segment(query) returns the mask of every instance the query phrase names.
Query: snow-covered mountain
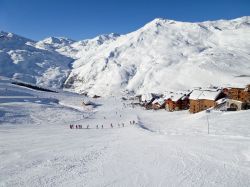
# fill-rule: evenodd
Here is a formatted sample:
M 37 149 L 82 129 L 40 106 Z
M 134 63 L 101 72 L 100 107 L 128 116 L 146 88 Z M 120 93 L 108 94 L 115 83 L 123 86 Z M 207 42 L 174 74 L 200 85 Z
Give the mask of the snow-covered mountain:
M 60 85 L 66 76 L 67 78 L 64 87 L 73 91 L 81 93 L 86 92 L 90 94 L 105 95 L 116 94 L 126 90 L 136 93 L 151 92 L 163 92 L 167 90 L 173 90 L 188 89 L 196 86 L 200 86 L 234 84 L 245 84 L 250 82 L 250 17 L 243 17 L 232 20 L 223 20 L 195 23 L 181 22 L 163 19 L 156 19 L 134 32 L 121 36 L 116 34 L 102 35 L 89 40 L 75 41 L 65 38 L 61 38 L 51 37 L 41 41 L 36 42 L 9 34 L 1 32 L 0 43 L 0 62 L 1 64 L 0 75 L 4 75 L 18 77 L 26 80 L 26 77 L 36 77 L 31 81 L 40 84 L 44 84 L 40 79 L 58 82 L 60 76 L 60 84 L 45 84 L 47 85 Z M 61 69 L 56 71 L 58 76 L 53 77 L 55 69 Z M 43 74 L 48 71 L 51 73 Z
M 76 41 L 67 38 L 61 37 L 48 37 L 41 41 L 38 41 L 38 42 L 34 44 L 34 46 L 41 49 L 50 50 L 56 50 L 69 46 Z
M 71 66 L 73 61 L 82 57 L 84 57 L 84 53 L 90 50 L 94 50 L 100 46 L 108 43 L 116 39 L 119 35 L 117 34 L 101 35 L 92 39 L 79 41 L 75 41 L 64 37 L 50 37 L 38 42 L 22 37 L 12 33 L 1 31 L 0 34 L 0 75 L 21 80 L 24 81 L 34 83 L 43 86 L 58 88 L 63 87 L 64 83 L 70 72 L 72 67 Z
M 246 77 L 250 75 L 250 17 L 244 17 L 228 21 L 224 20 L 197 23 L 187 23 L 161 19 L 156 19 L 146 25 L 137 31 L 121 36 L 109 43 L 105 44 L 84 52 L 80 58 L 74 62 L 72 71 L 66 82 L 65 86 L 73 89 L 78 92 L 88 91 L 93 94 L 110 94 L 125 89 L 136 93 L 149 92 L 161 92 L 171 89 L 187 89 L 196 86 L 206 86 L 210 84 L 220 85 L 225 84 L 232 84 L 249 82 Z M 244 78 L 239 78 L 242 74 Z
M 54 50 L 63 55 L 70 57 L 74 59 L 78 59 L 82 57 L 84 58 L 84 54 L 90 50 L 95 50 L 100 46 L 104 44 L 107 44 L 115 40 L 120 35 L 112 33 L 108 35 L 101 35 L 94 38 L 80 41 L 75 41 L 67 38 L 61 37 L 50 37 L 36 43 L 35 47 L 42 49 L 53 51 Z
M 0 32 L 0 75 L 3 76 L 9 77 L 36 84 L 49 87 L 58 88 L 62 87 L 70 71 L 69 65 L 72 61 L 72 59 L 60 54 L 53 50 L 51 51 L 37 48 L 35 45 L 36 42 L 22 37 L 11 33 L 4 32 Z

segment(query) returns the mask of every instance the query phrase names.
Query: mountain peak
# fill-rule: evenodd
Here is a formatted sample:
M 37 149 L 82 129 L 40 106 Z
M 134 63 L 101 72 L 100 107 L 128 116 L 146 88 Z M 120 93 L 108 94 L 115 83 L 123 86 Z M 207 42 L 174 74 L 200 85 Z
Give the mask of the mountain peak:
M 162 92 L 165 90 L 189 89 L 196 86 L 206 86 L 210 84 L 217 84 L 222 85 L 230 80 L 237 82 L 246 80 L 234 79 L 233 75 L 246 74 L 249 70 L 249 57 L 250 38 L 247 26 L 241 25 L 237 22 L 230 20 L 198 23 L 182 22 L 160 18 L 156 18 L 141 28 L 118 39 L 114 42 L 107 42 L 106 45 L 100 47 L 94 43 L 89 42 L 90 46 L 86 46 L 92 50 L 84 49 L 79 59 L 73 65 L 73 69 L 69 77 L 66 82 L 67 87 L 72 89 L 77 92 L 81 93 L 82 91 L 94 94 L 107 95 L 115 91 L 124 89 L 138 94 L 151 92 L 153 93 Z M 96 38 L 98 40 L 102 40 L 108 36 L 103 35 Z M 248 17 L 240 19 L 247 21 Z
M 67 37 L 47 37 L 49 38 L 44 38 L 46 39 L 42 40 L 43 43 L 50 44 L 70 44 L 75 42 L 74 40 L 66 38 Z
M 0 37 L 10 40 L 12 39 L 16 40 L 20 40 L 31 41 L 33 42 L 33 40 L 25 38 L 26 37 L 20 36 L 18 35 L 13 33 L 4 31 L 0 31 Z
M 155 27 L 158 27 L 163 26 L 169 24 L 173 24 L 177 23 L 177 21 L 168 19 L 160 18 L 156 18 L 154 19 L 148 23 L 143 27 L 141 28 L 144 29 Z
M 102 95 L 107 95 L 126 90 L 136 93 L 161 92 L 168 90 L 188 89 L 198 86 L 206 86 L 210 84 L 217 84 L 222 85 L 226 83 L 249 82 L 246 77 L 239 79 L 239 75 L 249 75 L 250 68 L 249 63 L 250 56 L 249 51 L 250 45 L 249 16 L 243 17 L 231 20 L 222 20 L 192 23 L 175 21 L 167 19 L 159 18 L 154 19 L 143 27 L 131 33 L 122 35 L 113 33 L 100 35 L 94 38 L 77 42 L 63 37 L 50 37 L 43 40 L 32 45 L 24 47 L 26 40 L 13 39 L 16 35 L 2 32 L 2 37 L 6 37 L 6 40 L 0 38 L 0 62 L 5 63 L 6 70 L 1 73 L 7 73 L 11 76 L 8 66 L 12 65 L 16 72 L 20 74 L 16 64 L 23 65 L 21 70 L 33 70 L 39 84 L 41 76 L 45 80 L 47 76 L 50 76 L 50 83 L 59 78 L 54 78 L 55 72 L 50 72 L 51 66 L 56 67 L 55 71 L 59 77 L 67 79 L 64 85 L 76 92 L 87 92 L 91 94 Z M 69 56 L 70 66 L 67 58 L 63 59 L 57 55 Z M 22 76 L 29 76 L 30 72 L 24 72 Z M 64 67 L 62 70 L 60 62 L 64 61 Z M 24 45 L 18 45 L 23 42 Z M 70 72 L 69 77 L 67 72 Z
M 120 36 L 119 34 L 115 33 L 112 33 L 108 34 L 103 34 L 98 36 L 94 38 L 94 40 L 98 40 L 102 42 L 106 40 L 114 39 Z
M 18 49 L 27 48 L 26 43 L 29 42 L 33 43 L 34 41 L 18 35 L 14 34 L 10 32 L 0 31 L 0 49 L 10 48 L 14 49 Z

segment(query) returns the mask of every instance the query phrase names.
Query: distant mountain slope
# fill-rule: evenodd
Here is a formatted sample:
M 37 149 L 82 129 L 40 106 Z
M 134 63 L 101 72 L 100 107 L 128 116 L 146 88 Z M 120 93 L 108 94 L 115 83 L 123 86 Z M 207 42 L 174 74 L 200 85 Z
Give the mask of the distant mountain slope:
M 74 59 L 78 59 L 82 57 L 84 57 L 85 53 L 87 53 L 92 50 L 95 51 L 96 49 L 104 44 L 107 44 L 115 40 L 120 36 L 117 34 L 112 33 L 108 35 L 101 35 L 96 37 L 92 39 L 83 40 L 79 41 L 76 41 L 69 39 L 61 37 L 50 37 L 36 43 L 35 47 L 42 49 L 53 51 L 54 50 L 63 55 L 70 57 Z
M 188 89 L 196 86 L 223 85 L 227 84 L 236 85 L 250 83 L 250 17 L 243 17 L 232 20 L 223 20 L 192 23 L 161 19 L 156 19 L 134 32 L 121 36 L 117 34 L 103 35 L 88 40 L 76 41 L 61 37 L 50 37 L 38 42 L 30 40 L 8 33 L 1 32 L 0 43 L 0 75 L 11 77 L 16 77 L 22 80 L 46 86 L 59 87 L 63 85 L 66 88 L 79 93 L 87 92 L 91 94 L 103 95 L 118 94 L 122 91 L 129 91 L 134 93 L 155 92 L 163 92 L 167 90 L 173 90 Z
M 31 40 L 22 37 L 11 33 L 4 32 L 0 32 L 0 75 L 3 76 L 19 79 L 27 82 L 34 83 L 40 85 L 49 87 L 58 88 L 62 87 L 64 82 L 69 74 L 70 70 L 69 65 L 73 59 L 67 57 L 58 53 L 59 52 L 40 49 L 35 47 L 35 42 Z
M 84 51 L 79 59 L 74 62 L 72 71 L 66 82 L 65 86 L 79 92 L 83 92 L 87 91 L 93 94 L 110 94 L 125 89 L 136 93 L 149 92 L 161 92 L 171 89 L 187 89 L 196 86 L 200 86 L 212 84 L 220 85 L 229 83 L 235 84 L 249 82 L 249 79 L 236 77 L 242 75 L 250 75 L 250 21 L 249 17 L 243 17 L 237 19 L 228 21 L 224 20 L 198 23 L 187 23 L 161 19 L 156 19 L 146 25 L 142 28 L 136 31 L 120 37 L 93 50 Z

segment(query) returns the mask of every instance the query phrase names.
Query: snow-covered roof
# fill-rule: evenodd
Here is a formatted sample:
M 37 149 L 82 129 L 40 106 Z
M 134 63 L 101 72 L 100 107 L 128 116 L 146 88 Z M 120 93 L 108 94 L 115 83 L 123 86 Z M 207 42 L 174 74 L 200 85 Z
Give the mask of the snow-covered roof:
M 200 99 L 215 100 L 216 100 L 216 99 L 221 92 L 221 89 L 203 89 L 199 90 L 193 90 L 193 91 L 190 95 L 189 99 L 195 100 Z
M 223 98 L 216 101 L 216 102 L 219 106 L 219 104 L 230 103 L 236 103 L 241 104 L 244 102 L 240 101 L 226 98 Z
M 153 97 L 151 93 L 146 93 L 148 94 L 143 94 L 141 97 L 142 102 L 143 101 L 147 101 L 146 102 L 151 100 Z
M 222 98 L 218 100 L 217 99 L 216 103 L 219 104 L 225 103 L 228 99 L 226 98 Z
M 169 91 L 170 92 L 166 92 L 164 93 L 164 97 L 165 101 L 167 99 L 171 99 L 173 101 L 177 101 L 181 99 L 185 96 L 189 94 L 191 92 L 187 91 L 179 91 L 175 92 Z
M 158 103 L 161 105 L 164 104 L 165 101 L 164 98 L 158 98 L 160 99 L 156 99 L 152 102 L 153 104 Z

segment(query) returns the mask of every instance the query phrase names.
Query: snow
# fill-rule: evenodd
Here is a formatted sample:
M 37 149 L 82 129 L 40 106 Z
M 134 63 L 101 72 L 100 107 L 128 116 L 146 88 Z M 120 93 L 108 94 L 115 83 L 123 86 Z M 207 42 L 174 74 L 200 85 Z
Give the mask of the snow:
M 128 90 L 137 94 L 150 93 L 162 93 L 168 90 L 187 90 L 193 87 L 200 86 L 208 86 L 211 84 L 221 86 L 227 84 L 240 85 L 249 83 L 249 58 L 250 34 L 249 17 L 244 17 L 233 20 L 223 20 L 195 23 L 179 22 L 171 20 L 156 19 L 136 31 L 116 38 L 116 39 L 100 45 L 93 46 L 93 50 L 82 50 L 81 56 L 73 63 L 73 69 L 66 82 L 67 87 L 78 93 L 87 91 L 98 95 L 109 96 L 113 91 L 122 90 Z
M 0 34 L 4 36 L 0 38 L 0 76 L 4 76 L 17 79 L 31 83 L 34 83 L 43 86 L 55 88 L 61 88 L 69 74 L 70 71 L 69 64 L 74 60 L 53 51 L 48 51 L 37 48 L 33 46 L 35 42 L 33 41 L 11 33 L 1 32 Z
M 155 99 L 152 103 L 152 104 L 159 103 L 157 104 L 163 105 L 165 101 L 165 99 L 163 98 L 158 98 L 160 99 Z
M 190 95 L 189 99 L 195 100 L 200 99 L 215 100 L 216 100 L 216 99 L 221 92 L 221 89 L 211 90 L 203 89 L 199 89 L 201 90 L 193 90 L 193 91 Z
M 190 91 L 168 91 L 164 92 L 164 99 L 170 99 L 175 102 L 181 99 L 190 94 Z
M 145 93 L 147 94 L 144 94 L 141 96 L 141 100 L 144 102 L 148 102 L 152 100 L 153 97 L 151 93 Z
M 0 186 L 226 186 L 250 186 L 250 111 L 224 112 L 212 110 L 208 113 L 202 112 L 192 115 L 188 111 L 168 112 L 164 110 L 154 111 L 131 105 L 131 101 L 122 99 L 130 94 L 142 95 L 142 100 L 150 101 L 153 93 L 162 94 L 175 100 L 182 97 L 184 93 L 177 90 L 186 90 L 196 87 L 205 87 L 211 85 L 225 86 L 245 85 L 250 83 L 250 53 L 250 17 L 243 17 L 232 20 L 224 20 L 190 23 L 157 18 L 136 31 L 123 35 L 111 34 L 98 36 L 92 39 L 77 41 L 62 37 L 50 37 L 40 41 L 35 41 L 7 32 L 0 32 Z M 220 90 L 216 88 L 193 90 L 190 98 L 215 99 Z M 11 84 L 14 79 L 43 86 L 57 89 L 58 93 L 39 91 Z M 83 129 L 69 129 L 70 124 L 83 126 Z M 103 96 L 96 99 L 79 94 L 86 93 L 90 96 L 97 95 Z M 94 105 L 83 106 L 83 101 Z M 137 124 L 131 125 L 132 120 Z
M 250 65 L 249 67 L 250 57 L 249 51 L 250 45 L 250 24 L 249 17 L 242 17 L 231 20 L 226 20 L 210 21 L 194 23 L 182 22 L 158 18 L 148 23 L 144 26 L 133 32 L 122 35 L 112 33 L 98 36 L 92 39 L 88 39 L 76 41 L 63 37 L 48 37 L 41 41 L 33 41 L 11 33 L 1 32 L 0 45 L 0 75 L 18 79 L 48 87 L 61 88 L 63 87 L 69 91 L 103 96 L 120 95 L 123 91 L 137 94 L 152 93 L 163 93 L 169 90 L 177 91 L 190 89 L 194 87 L 203 87 L 211 85 L 209 84 L 220 86 L 244 86 L 250 82 Z
M 1 97 L 5 97 L 5 102 L 0 102 L 0 186 L 228 186 L 250 186 L 250 129 L 248 123 L 250 119 L 249 111 L 231 112 L 224 112 L 212 111 L 208 114 L 204 112 L 192 115 L 188 111 L 168 112 L 164 110 L 157 111 L 149 111 L 139 107 L 132 108 L 129 100 L 125 101 L 116 96 L 111 97 L 94 99 L 67 92 L 51 93 L 38 91 L 10 84 L 11 80 L 0 78 L 0 91 Z M 100 104 L 95 108 L 80 105 L 84 99 Z M 70 129 L 68 124 L 81 125 L 85 128 L 88 124 L 91 129 Z M 210 134 L 207 134 L 207 116 L 210 124 Z M 138 125 L 129 125 L 132 120 L 136 121 Z M 16 97 L 15 101 L 10 100 L 6 97 Z M 22 96 L 33 97 L 23 100 Z M 118 124 L 124 123 L 125 127 L 119 127 Z M 111 122 L 115 128 L 109 127 Z M 100 129 L 95 129 L 98 124 Z M 101 125 L 105 126 L 101 129 Z

